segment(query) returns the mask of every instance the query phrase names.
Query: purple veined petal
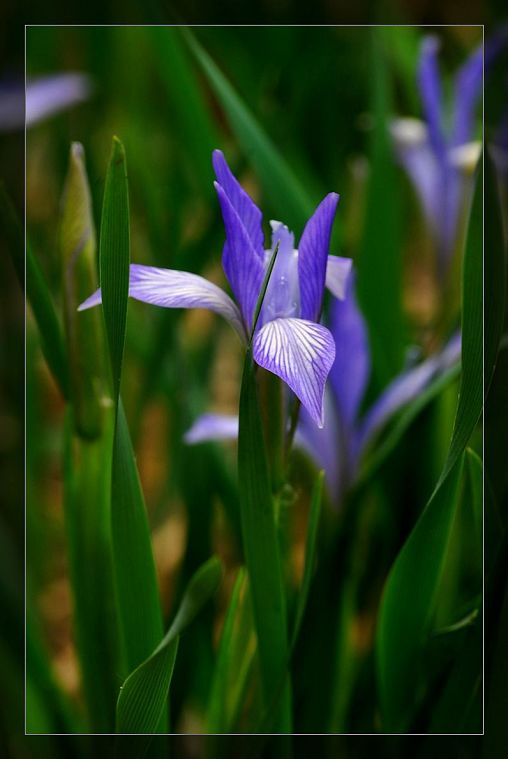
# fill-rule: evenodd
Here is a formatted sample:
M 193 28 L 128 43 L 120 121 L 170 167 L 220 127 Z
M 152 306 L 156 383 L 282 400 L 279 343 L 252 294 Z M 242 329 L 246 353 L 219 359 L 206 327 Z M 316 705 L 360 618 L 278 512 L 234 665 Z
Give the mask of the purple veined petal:
M 294 248 L 294 236 L 285 225 L 280 222 L 271 220 L 270 224 L 272 228 L 272 249 L 265 253 L 265 271 L 271 259 L 276 246 L 279 246 L 277 255 L 264 297 L 259 326 L 276 318 L 298 317 L 300 310 L 300 300 L 298 266 L 298 253 Z
M 90 96 L 92 89 L 90 77 L 80 73 L 66 73 L 47 77 L 27 82 L 26 94 L 26 126 L 28 127 L 56 113 L 85 100 Z
M 327 261 L 325 281 L 325 285 L 332 294 L 337 298 L 342 300 L 346 297 L 347 285 L 348 279 L 351 273 L 352 267 L 352 260 L 347 258 L 329 255 Z
M 336 350 L 335 360 L 330 371 L 330 382 L 345 435 L 350 435 L 356 420 L 360 403 L 364 394 L 371 370 L 370 352 L 367 325 L 357 303 L 355 291 L 355 275 L 353 271 L 347 285 L 346 297 L 343 301 L 333 300 L 330 306 L 329 319 L 329 326 L 335 342 Z
M 359 456 L 366 446 L 394 414 L 420 394 L 437 373 L 445 371 L 458 363 L 461 357 L 461 337 L 460 332 L 453 335 L 445 347 L 437 354 L 430 357 L 419 365 L 404 372 L 392 381 L 367 413 L 358 429 L 356 444 L 356 449 Z
M 129 296 L 141 301 L 166 308 L 203 308 L 219 314 L 229 321 L 244 343 L 247 339 L 238 307 L 221 288 L 198 275 L 191 273 L 135 264 L 131 264 L 130 268 L 129 289 Z M 78 307 L 80 311 L 97 305 L 102 302 L 101 293 L 99 289 Z
M 262 227 L 262 212 L 235 178 L 228 165 L 222 151 L 214 150 L 212 156 L 213 167 L 217 178 L 217 182 L 221 185 L 231 204 L 240 218 L 251 241 L 254 250 L 262 261 L 264 257 L 264 237 Z
M 439 46 L 439 39 L 434 36 L 427 36 L 422 40 L 418 69 L 418 83 L 421 95 L 425 117 L 428 126 L 430 143 L 436 154 L 439 161 L 444 161 L 446 150 L 446 141 L 443 124 L 441 83 L 437 57 Z
M 234 440 L 238 438 L 238 427 L 239 423 L 238 416 L 207 413 L 198 418 L 184 436 L 184 441 L 188 444 L 193 444 L 221 440 Z
M 315 321 L 319 316 L 321 308 L 325 283 L 329 249 L 332 226 L 339 198 L 338 194 L 330 193 L 324 199 L 307 222 L 301 237 L 298 249 L 298 270 L 300 290 L 300 318 Z
M 226 240 L 223 251 L 223 267 L 236 299 L 239 303 L 247 331 L 251 329 L 254 310 L 263 280 L 264 270 L 264 250 L 262 259 L 255 251 L 250 238 L 242 221 L 221 185 L 215 182 L 215 186 L 221 207 L 226 233 Z
M 335 344 L 332 336 L 328 329 L 314 322 L 293 318 L 280 318 L 267 323 L 256 333 L 253 343 L 253 357 L 259 365 L 283 379 L 300 400 L 318 426 L 322 427 L 324 423 L 323 397 L 326 380 L 335 356 Z

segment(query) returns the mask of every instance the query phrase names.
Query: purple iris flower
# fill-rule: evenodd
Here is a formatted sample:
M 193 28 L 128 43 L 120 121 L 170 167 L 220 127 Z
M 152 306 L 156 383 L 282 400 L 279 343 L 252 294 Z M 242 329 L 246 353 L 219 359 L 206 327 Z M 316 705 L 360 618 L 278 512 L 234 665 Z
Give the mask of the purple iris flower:
M 91 81 L 85 74 L 74 72 L 69 72 L 35 79 L 27 81 L 26 89 L 23 81 L 5 82 L 0 83 L 0 131 L 9 131 L 21 129 L 26 125 L 27 129 L 57 113 L 85 100 L 90 96 L 92 89 Z
M 213 165 L 217 179 L 215 183 L 227 236 L 223 252 L 223 267 L 235 298 L 236 303 L 219 287 L 196 274 L 133 264 L 130 268 L 129 295 L 135 299 L 169 308 L 205 308 L 220 314 L 228 320 L 246 345 L 252 340 L 253 357 L 257 364 L 280 377 L 299 398 L 312 420 L 320 426 L 324 424 L 323 397 L 326 380 L 335 357 L 335 343 L 329 330 L 319 323 L 325 284 L 337 298 L 344 297 L 346 284 L 351 267 L 351 260 L 328 255 L 332 225 L 339 197 L 335 192 L 327 195 L 305 225 L 298 248 L 294 248 L 293 234 L 281 222 L 271 222 L 272 232 L 271 249 L 265 251 L 261 212 L 232 174 L 221 151 L 213 152 Z M 257 324 L 253 325 L 254 313 L 266 270 L 277 245 L 278 251 Z M 99 289 L 80 306 L 80 311 L 102 302 Z
M 331 304 L 329 326 L 336 345 L 336 353 L 325 395 L 326 423 L 322 429 L 316 427 L 306 408 L 302 408 L 294 444 L 305 449 L 319 467 L 325 470 L 328 489 L 333 500 L 337 503 L 354 482 L 362 456 L 369 445 L 395 414 L 420 394 L 433 378 L 458 362 L 460 358 L 461 342 L 459 334 L 454 335 L 442 351 L 403 372 L 389 384 L 374 403 L 363 413 L 359 413 L 369 378 L 371 366 L 367 326 L 357 303 L 353 275 L 348 280 L 346 296 L 342 301 L 333 299 Z M 188 444 L 220 439 L 236 439 L 238 432 L 238 417 L 205 413 L 184 436 Z
M 422 101 L 425 122 L 412 118 L 396 119 L 391 126 L 398 156 L 412 183 L 419 198 L 436 245 L 439 271 L 442 277 L 446 273 L 459 233 L 461 218 L 472 188 L 472 175 L 480 154 L 480 142 L 474 142 L 475 111 L 482 90 L 483 74 L 483 45 L 477 49 L 459 70 L 454 79 L 451 118 L 444 112 L 438 60 L 439 40 L 429 35 L 422 40 L 418 69 L 418 85 Z M 500 36 L 485 46 L 485 66 L 487 67 L 504 43 L 504 37 Z

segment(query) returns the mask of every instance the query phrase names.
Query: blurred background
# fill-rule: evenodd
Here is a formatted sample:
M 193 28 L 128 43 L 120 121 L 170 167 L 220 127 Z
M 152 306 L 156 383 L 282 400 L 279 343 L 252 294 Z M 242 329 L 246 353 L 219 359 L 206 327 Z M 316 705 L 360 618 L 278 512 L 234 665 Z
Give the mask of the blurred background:
M 126 148 L 130 191 L 132 259 L 137 262 L 197 272 L 223 285 L 220 261 L 224 233 L 212 183 L 211 150 L 221 147 L 240 181 L 264 210 L 264 219 L 282 219 L 300 236 L 303 219 L 267 190 L 217 98 L 177 29 L 56 27 L 27 29 L 26 66 L 28 78 L 77 71 L 89 76 L 91 94 L 84 101 L 33 126 L 26 134 L 26 221 L 30 242 L 59 309 L 62 305 L 58 226 L 71 140 L 83 143 L 97 228 L 112 134 L 120 136 Z M 150 519 L 164 611 L 169 615 L 183 581 L 214 549 L 232 571 L 238 561 L 238 550 L 228 522 L 228 509 L 236 497 L 234 445 L 191 448 L 182 443 L 183 434 L 202 411 L 233 412 L 237 411 L 242 352 L 231 329 L 209 313 L 168 311 L 130 302 L 122 392 Z M 341 193 L 341 201 L 331 251 L 357 260 L 362 246 L 369 148 L 373 130 L 371 30 L 347 28 L 202 28 L 193 32 L 267 134 L 314 205 L 329 190 Z M 27 608 L 33 633 L 33 659 L 44 672 L 51 700 L 67 700 L 79 710 L 81 686 L 74 642 L 62 486 L 64 404 L 42 354 L 37 330 L 29 308 L 26 315 L 26 370 Z M 23 354 L 23 309 L 11 264 L 2 260 L 2 478 L 5 503 L 0 534 L 6 615 L 1 657 L 7 688 L 2 688 L 2 730 L 6 751 L 14 756 L 32 755 L 32 749 L 11 726 L 19 724 L 23 666 L 18 643 L 23 634 L 23 508 L 18 489 L 23 476 L 23 389 L 16 357 Z M 398 467 L 388 468 L 378 489 L 386 491 L 386 479 L 400 498 L 399 512 L 392 513 L 390 527 L 353 560 L 379 566 L 376 588 L 360 586 L 356 636 L 365 653 L 365 667 L 356 692 L 357 705 L 346 720 L 348 732 L 368 732 L 374 723 L 369 694 L 374 609 L 388 568 L 435 483 L 445 453 L 456 392 L 455 387 L 421 417 L 399 451 L 406 465 L 403 482 Z M 434 265 L 433 248 L 416 195 L 399 167 L 390 190 L 397 195 L 397 234 L 401 242 L 401 306 L 406 344 L 429 350 L 443 300 Z M 386 7 L 390 21 L 421 26 L 377 30 L 389 77 L 389 115 L 422 117 L 421 103 L 416 84 L 416 64 L 426 22 L 450 23 L 457 10 L 452 4 L 421 3 Z M 174 705 L 180 732 L 199 731 L 211 667 L 210 640 L 193 637 L 174 676 L 186 701 Z M 431 30 L 441 42 L 440 62 L 446 95 L 451 95 L 453 73 L 482 40 L 481 27 L 456 26 Z M 18 209 L 23 209 L 23 184 L 16 152 L 24 146 L 22 132 L 1 135 L 2 176 Z M 143 13 L 153 12 L 159 22 L 198 21 L 203 11 L 196 5 L 167 9 L 152 2 Z M 282 2 L 256 21 L 309 20 L 310 8 Z M 360 756 L 369 749 L 365 739 L 352 750 L 343 738 L 325 747 L 330 756 Z M 415 750 L 385 740 L 386 756 L 426 755 L 430 747 L 421 741 Z M 411 466 L 419 444 L 428 435 L 437 444 L 425 467 Z M 496 129 L 506 97 L 492 93 L 486 129 Z M 295 572 L 305 536 L 297 516 L 295 523 Z M 56 741 L 46 749 L 52 756 L 82 750 Z M 200 658 L 200 680 L 188 682 L 190 657 Z M 459 8 L 463 22 L 475 23 L 475 5 L 465 3 Z M 188 741 L 177 746 L 188 756 L 199 755 L 199 745 Z M 323 22 L 336 23 L 338 11 L 325 3 Z M 62 709 L 57 706 L 47 730 L 58 732 Z M 13 83 L 18 72 L 12 60 L 4 66 L 5 78 Z M 147 19 L 137 8 L 124 9 L 136 24 Z M 96 9 L 106 22 L 114 22 L 114 7 Z M 233 10 L 224 3 L 216 20 L 224 21 Z M 372 492 L 373 502 L 386 504 L 386 493 Z M 462 755 L 463 744 L 453 743 L 450 755 Z M 4 51 L 11 46 L 4 26 Z M 226 574 L 223 605 L 230 588 Z M 475 137 L 482 137 L 478 120 Z M 410 501 L 411 512 L 400 510 Z

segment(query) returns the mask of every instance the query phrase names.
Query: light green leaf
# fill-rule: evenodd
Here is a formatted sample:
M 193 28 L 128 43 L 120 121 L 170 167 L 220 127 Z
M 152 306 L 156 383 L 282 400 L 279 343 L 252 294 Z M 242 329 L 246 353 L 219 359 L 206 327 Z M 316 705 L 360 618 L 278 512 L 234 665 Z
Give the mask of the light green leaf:
M 105 346 L 100 312 L 97 308 L 78 313 L 78 306 L 98 287 L 96 265 L 96 240 L 90 193 L 85 167 L 83 147 L 78 143 L 72 143 L 62 206 L 59 241 L 63 286 L 65 325 L 70 376 L 70 389 L 73 406 L 73 417 L 77 432 L 85 438 L 92 439 L 100 434 L 102 413 L 101 402 L 107 386 L 103 359 Z
M 189 626 L 204 604 L 216 591 L 222 578 L 222 564 L 215 556 L 200 567 L 190 581 L 173 622 L 167 633 L 152 654 L 129 675 L 121 688 L 117 705 L 117 731 L 121 733 L 140 733 L 147 734 L 155 732 L 160 722 L 167 699 L 178 647 L 179 636 Z

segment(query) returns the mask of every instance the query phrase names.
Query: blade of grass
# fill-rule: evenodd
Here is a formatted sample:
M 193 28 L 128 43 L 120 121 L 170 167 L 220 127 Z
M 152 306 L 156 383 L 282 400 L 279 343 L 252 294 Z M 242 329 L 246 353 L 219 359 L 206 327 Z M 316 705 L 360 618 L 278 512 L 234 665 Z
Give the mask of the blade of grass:
M 318 474 L 312 492 L 306 539 L 305 558 L 304 572 L 298 598 L 295 617 L 291 639 L 290 651 L 293 651 L 297 641 L 306 606 L 312 578 L 314 570 L 316 557 L 316 547 L 320 515 L 321 511 L 324 479 L 325 472 L 322 469 Z
M 222 564 L 215 556 L 200 567 L 191 579 L 176 615 L 168 631 L 153 653 L 128 676 L 120 690 L 117 706 L 117 731 L 121 733 L 140 733 L 147 734 L 155 732 L 161 718 L 168 695 L 175 661 L 177 653 L 179 637 L 190 624 L 208 599 L 216 592 L 222 577 Z
M 385 585 L 377 629 L 376 650 L 379 687 L 384 730 L 405 731 L 410 724 L 418 696 L 414 673 L 422 664 L 422 652 L 429 632 L 456 507 L 458 483 L 463 466 L 464 450 L 481 414 L 482 406 L 483 325 L 482 302 L 482 252 L 483 200 L 482 181 L 477 181 L 470 218 L 463 266 L 462 287 L 462 373 L 454 427 L 446 461 L 436 487 L 412 532 L 395 561 Z
M 127 671 L 131 671 L 149 656 L 162 638 L 162 618 L 148 522 L 127 423 L 119 396 L 126 323 L 130 258 L 128 193 L 125 154 L 122 144 L 115 137 L 106 180 L 100 238 L 100 263 L 102 298 L 113 380 L 115 418 L 111 486 L 111 519 L 115 577 L 122 637 Z
M 391 108 L 391 98 L 386 60 L 378 31 L 374 28 L 371 32 L 372 79 L 371 104 L 374 121 L 370 146 L 370 164 L 363 238 L 358 263 L 358 297 L 369 328 L 369 339 L 372 358 L 373 381 L 378 391 L 402 369 L 405 330 L 401 299 L 402 288 L 401 219 L 397 177 L 387 126 Z
M 40 334 L 42 351 L 51 372 L 64 398 L 69 398 L 69 380 L 66 353 L 61 328 L 48 287 L 41 269 L 28 243 L 26 245 L 26 258 L 24 263 L 23 252 L 25 248 L 23 229 L 4 186 L 0 182 L 0 223 L 3 229 L 14 265 L 21 287 L 25 290 L 25 275 L 26 277 L 26 296 L 30 304 Z
M 289 226 L 296 229 L 301 228 L 314 209 L 314 203 L 291 170 L 278 150 L 229 82 L 189 29 L 182 27 L 181 32 L 188 46 L 205 75 L 223 108 L 230 125 L 244 152 L 255 167 L 263 186 L 264 191 L 274 207 Z
M 274 505 L 271 492 L 271 485 L 266 455 L 253 359 L 250 349 L 246 356 L 241 388 L 239 418 L 238 465 L 240 487 L 240 505 L 244 553 L 249 576 L 258 646 L 261 675 L 265 704 L 271 704 L 273 694 L 278 689 L 288 661 L 288 647 L 286 611 Z M 290 688 L 287 682 L 282 694 L 282 704 L 271 714 L 274 718 L 274 732 L 291 732 Z

